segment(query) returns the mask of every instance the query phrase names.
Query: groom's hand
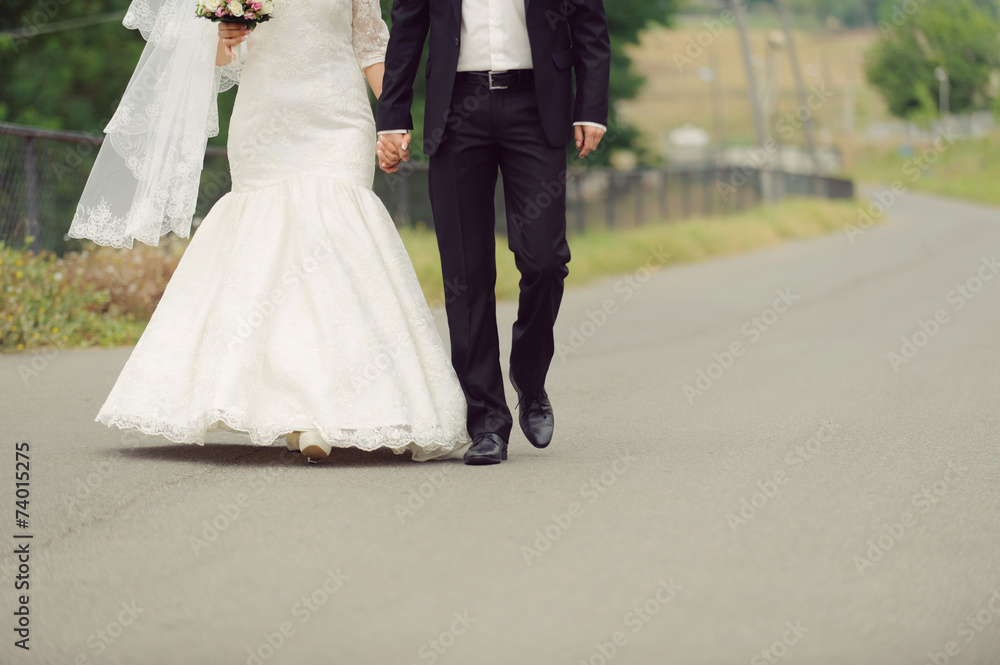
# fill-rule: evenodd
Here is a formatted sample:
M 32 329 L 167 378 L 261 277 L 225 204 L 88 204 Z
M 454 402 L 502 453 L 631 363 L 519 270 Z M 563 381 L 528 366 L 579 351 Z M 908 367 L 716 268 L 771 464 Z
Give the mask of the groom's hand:
M 397 173 L 400 162 L 410 160 L 409 148 L 412 139 L 411 133 L 403 133 L 383 134 L 378 137 L 378 142 L 376 151 L 379 158 L 380 168 L 387 173 Z
M 583 159 L 592 152 L 596 150 L 604 136 L 606 132 L 603 128 L 587 125 L 575 125 L 576 148 L 580 151 L 580 159 Z

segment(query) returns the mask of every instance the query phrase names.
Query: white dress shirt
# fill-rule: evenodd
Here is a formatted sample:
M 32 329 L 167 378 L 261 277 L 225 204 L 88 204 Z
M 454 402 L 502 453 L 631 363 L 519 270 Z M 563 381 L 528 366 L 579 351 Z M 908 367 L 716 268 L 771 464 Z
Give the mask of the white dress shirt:
M 533 68 L 531 51 L 526 22 L 525 0 L 462 0 L 461 46 L 457 70 L 461 72 L 474 71 L 491 71 L 498 72 Z
M 457 68 L 458 72 L 479 71 L 505 72 L 513 70 L 534 69 L 526 20 L 526 9 L 524 0 L 462 0 L 461 46 Z M 575 122 L 575 126 L 592 126 L 608 131 L 603 124 L 588 122 Z M 407 130 L 384 130 L 378 135 L 404 133 Z

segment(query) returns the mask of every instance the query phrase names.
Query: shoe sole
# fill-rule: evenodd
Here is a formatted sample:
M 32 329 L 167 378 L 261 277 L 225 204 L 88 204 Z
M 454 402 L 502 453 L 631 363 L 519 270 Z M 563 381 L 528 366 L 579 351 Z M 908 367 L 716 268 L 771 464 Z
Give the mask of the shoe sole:
M 498 460 L 491 456 L 476 456 L 464 459 L 464 464 L 475 466 L 500 464 L 502 461 L 506 461 L 508 458 L 507 449 L 502 449 L 500 460 Z
M 329 453 L 321 447 L 314 445 L 307 445 L 306 447 L 301 449 L 300 451 L 304 456 L 308 457 L 310 461 L 316 461 L 328 458 L 329 457 Z
M 501 463 L 501 461 L 493 457 L 484 457 L 474 457 L 465 459 L 464 462 L 466 465 L 475 466 L 496 465 Z

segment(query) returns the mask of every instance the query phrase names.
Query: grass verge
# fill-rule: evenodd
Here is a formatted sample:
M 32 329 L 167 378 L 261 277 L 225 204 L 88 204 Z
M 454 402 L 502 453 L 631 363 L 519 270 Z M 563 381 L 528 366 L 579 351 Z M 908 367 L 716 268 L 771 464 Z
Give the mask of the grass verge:
M 813 199 L 796 199 L 758 208 L 732 216 L 656 224 L 612 232 L 592 232 L 570 238 L 572 257 L 567 287 L 584 285 L 602 277 L 624 274 L 638 269 L 652 259 L 661 266 L 702 260 L 718 256 L 730 255 L 774 245 L 788 239 L 803 239 L 839 230 L 856 221 L 858 204 L 853 201 L 832 201 Z M 401 233 L 429 303 L 433 306 L 444 304 L 444 290 L 436 242 L 431 232 L 402 229 Z M 497 237 L 497 294 L 500 299 L 517 298 L 519 276 L 505 239 Z
M 936 144 L 881 144 L 863 147 L 856 157 L 856 163 L 851 175 L 862 182 L 889 185 L 898 181 L 907 188 L 1000 206 L 1000 133 L 994 133 L 983 139 L 960 140 L 950 145 L 943 142 Z
M 158 249 L 136 243 L 134 250 L 94 249 L 60 258 L 47 252 L 36 255 L 0 244 L 0 282 L 4 296 L 0 302 L 0 351 L 20 351 L 41 347 L 72 348 L 134 344 L 148 321 L 182 253 L 185 243 L 164 241 Z M 780 243 L 787 239 L 806 238 L 841 229 L 856 220 L 857 203 L 806 199 L 788 201 L 727 217 L 694 220 L 609 232 L 594 232 L 571 238 L 573 255 L 567 286 L 579 286 L 607 276 L 629 273 L 643 266 L 662 266 L 739 253 Z M 444 293 L 437 246 L 432 232 L 403 229 L 401 233 L 429 303 L 433 306 L 443 305 Z M 517 298 L 519 275 L 503 238 L 497 238 L 498 293 L 500 299 Z

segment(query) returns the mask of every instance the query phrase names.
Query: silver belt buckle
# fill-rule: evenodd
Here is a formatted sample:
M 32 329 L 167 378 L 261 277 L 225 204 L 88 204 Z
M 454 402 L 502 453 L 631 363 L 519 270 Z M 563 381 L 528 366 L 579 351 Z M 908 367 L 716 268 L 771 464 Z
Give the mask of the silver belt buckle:
M 509 89 L 509 86 L 498 86 L 494 84 L 493 80 L 494 76 L 494 72 L 490 71 L 488 74 L 489 78 L 489 90 L 493 91 L 494 90 L 504 90 Z M 502 73 L 508 73 L 506 72 L 499 72 Z

